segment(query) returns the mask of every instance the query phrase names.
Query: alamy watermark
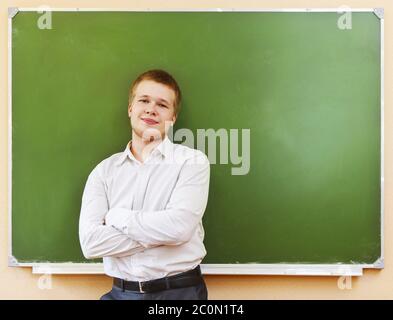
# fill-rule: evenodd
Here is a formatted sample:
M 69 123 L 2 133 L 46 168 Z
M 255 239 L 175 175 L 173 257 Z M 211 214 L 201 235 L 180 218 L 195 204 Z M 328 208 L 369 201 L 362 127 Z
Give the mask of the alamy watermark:
M 193 131 L 187 128 L 181 128 L 173 132 L 172 122 L 166 120 L 165 125 L 165 130 L 167 137 L 175 143 L 179 143 L 193 149 L 198 149 L 207 155 L 210 164 L 232 164 L 231 175 L 247 175 L 250 170 L 250 160 L 251 152 L 250 147 L 251 133 L 251 129 L 226 129 L 222 128 L 215 130 L 211 128 L 207 129 L 196 129 L 196 136 Z M 190 149 L 177 148 L 173 153 L 167 152 L 170 156 L 169 162 L 173 163 L 182 163 L 184 158 Z M 143 133 L 143 139 L 161 141 L 162 138 L 159 130 L 155 128 L 148 128 Z M 205 160 L 199 157 L 190 158 L 189 162 L 197 164 L 201 163 Z M 148 155 L 149 153 L 149 146 L 146 146 L 142 153 Z M 173 151 L 164 149 L 168 146 L 163 144 L 163 151 Z
M 340 290 L 351 290 L 352 288 L 352 277 L 350 276 L 340 276 L 337 281 L 337 285 Z
M 340 7 L 339 8 L 338 14 L 340 14 L 340 16 L 337 21 L 337 27 L 341 30 L 351 30 L 352 28 L 352 15 L 351 8 L 347 6 L 344 5 Z
M 37 21 L 37 27 L 40 29 L 52 29 L 52 14 L 51 9 L 50 7 L 45 5 L 46 6 L 40 6 L 38 9 L 37 13 L 41 14 Z
M 52 274 L 50 273 L 46 273 L 42 275 L 38 278 L 37 285 L 37 287 L 41 290 L 48 290 L 52 289 Z

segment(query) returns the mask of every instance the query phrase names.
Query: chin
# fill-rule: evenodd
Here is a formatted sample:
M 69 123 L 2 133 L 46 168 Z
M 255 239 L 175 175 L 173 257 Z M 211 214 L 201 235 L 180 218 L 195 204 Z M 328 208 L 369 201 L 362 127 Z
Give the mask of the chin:
M 162 139 L 163 135 L 162 131 L 157 128 L 152 127 L 148 127 L 143 130 L 142 137 L 145 138 L 146 138 L 146 140 L 152 140 Z

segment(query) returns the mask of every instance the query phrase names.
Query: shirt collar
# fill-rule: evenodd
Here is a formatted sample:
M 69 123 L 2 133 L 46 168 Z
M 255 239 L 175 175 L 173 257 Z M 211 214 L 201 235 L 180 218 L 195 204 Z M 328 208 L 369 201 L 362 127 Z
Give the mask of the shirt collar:
M 173 151 L 173 144 L 167 136 L 166 136 L 162 142 L 156 147 L 152 150 L 151 155 L 154 155 L 159 153 L 163 155 L 165 157 L 170 157 Z M 129 141 L 126 146 L 124 150 L 121 154 L 117 162 L 116 163 L 117 165 L 121 165 L 128 156 L 132 161 L 137 161 L 129 148 L 132 141 Z

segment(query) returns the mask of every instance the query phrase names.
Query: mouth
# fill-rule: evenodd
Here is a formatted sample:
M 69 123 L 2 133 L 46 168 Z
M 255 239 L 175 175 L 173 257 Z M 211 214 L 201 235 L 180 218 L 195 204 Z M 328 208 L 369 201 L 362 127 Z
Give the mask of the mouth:
M 148 118 L 141 118 L 141 120 L 143 120 L 146 124 L 150 125 L 154 125 L 160 123 L 152 119 Z

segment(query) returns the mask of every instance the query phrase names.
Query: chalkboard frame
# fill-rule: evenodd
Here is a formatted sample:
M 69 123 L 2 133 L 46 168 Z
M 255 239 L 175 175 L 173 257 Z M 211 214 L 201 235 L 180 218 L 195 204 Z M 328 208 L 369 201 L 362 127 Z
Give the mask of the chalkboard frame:
M 216 8 L 192 10 L 182 9 L 155 10 L 150 8 L 142 9 L 117 9 L 95 8 L 53 8 L 45 7 L 29 8 L 9 7 L 8 12 L 8 266 L 13 267 L 32 267 L 32 272 L 39 274 L 104 274 L 103 263 L 20 263 L 12 254 L 12 19 L 20 12 L 72 11 L 91 12 L 99 11 L 110 12 L 233 12 L 273 12 L 277 13 L 284 12 L 307 12 L 311 13 L 318 12 L 342 13 L 347 12 L 367 12 L 374 13 L 380 20 L 381 90 L 380 112 L 381 122 L 381 161 L 380 165 L 381 179 L 381 194 L 380 198 L 381 212 L 381 254 L 379 259 L 372 264 L 252 264 L 202 264 L 202 273 L 207 274 L 244 274 L 267 275 L 298 275 L 331 276 L 361 276 L 364 269 L 384 269 L 384 263 L 384 8 L 359 8 L 353 9 L 348 7 L 334 8 L 296 8 L 274 9 L 236 9 Z

